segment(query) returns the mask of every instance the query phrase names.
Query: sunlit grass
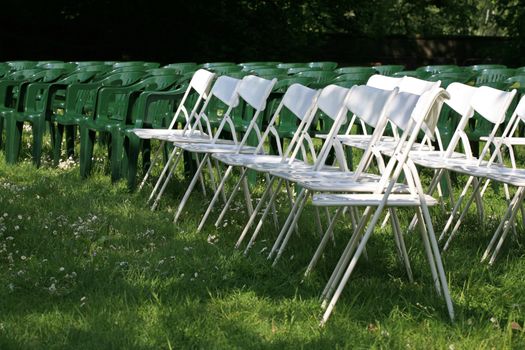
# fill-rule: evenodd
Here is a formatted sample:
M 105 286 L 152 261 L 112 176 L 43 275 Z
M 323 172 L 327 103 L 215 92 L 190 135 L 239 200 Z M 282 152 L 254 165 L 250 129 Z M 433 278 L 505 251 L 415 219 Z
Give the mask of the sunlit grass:
M 75 161 L 56 169 L 47 164 L 38 170 L 26 160 L 15 166 L 6 165 L 2 154 L 0 160 L 0 348 L 47 349 L 59 348 L 90 349 L 123 348 L 201 348 L 248 349 L 259 348 L 292 349 L 379 348 L 492 349 L 525 347 L 522 328 L 525 314 L 525 290 L 522 227 L 518 226 L 518 237 L 509 240 L 496 265 L 491 268 L 478 262 L 505 207 L 500 191 L 490 190 L 486 199 L 487 220 L 480 224 L 473 209 L 451 249 L 443 256 L 457 316 L 456 323 L 450 323 L 443 300 L 435 293 L 419 235 L 411 234 L 406 237 L 416 283 L 410 283 L 398 259 L 390 229 L 378 230 L 367 246 L 369 260 L 362 259 L 325 329 L 317 327 L 321 311 L 318 298 L 351 232 L 343 219 L 336 230 L 335 246 L 331 244 L 313 274 L 303 281 L 303 272 L 318 242 L 311 208 L 306 210 L 300 222 L 300 236 L 292 239 L 279 265 L 273 269 L 265 258 L 277 233 L 270 220 L 247 258 L 233 248 L 247 217 L 240 198 L 223 227 L 216 229 L 210 220 L 201 234 L 195 231 L 208 200 L 198 191 L 193 195 L 180 223 L 174 227 L 171 219 L 187 183 L 180 177 L 170 185 L 158 211 L 152 213 L 145 204 L 149 188 L 140 193 L 129 193 L 124 182 L 112 183 L 99 164 L 91 178 L 81 181 Z M 433 212 L 436 229 L 442 228 L 444 217 L 436 207 Z M 404 228 L 411 217 L 410 211 L 401 211 Z M 280 205 L 283 221 L 288 207 L 284 198 Z

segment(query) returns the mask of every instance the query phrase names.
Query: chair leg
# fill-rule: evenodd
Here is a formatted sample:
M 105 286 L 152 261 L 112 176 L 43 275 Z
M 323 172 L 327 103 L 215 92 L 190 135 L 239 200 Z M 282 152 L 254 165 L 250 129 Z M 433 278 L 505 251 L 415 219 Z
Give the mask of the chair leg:
M 20 152 L 21 145 L 22 139 L 23 123 L 16 120 L 13 115 L 6 115 L 6 160 L 8 164 L 15 164 L 18 160 Z
M 81 127 L 80 130 L 81 135 L 80 162 L 80 175 L 84 178 L 88 177 L 91 171 L 94 145 L 96 138 L 96 132 L 89 129 L 85 127 Z M 66 131 L 67 134 L 67 128 Z
M 451 321 L 454 321 L 454 311 L 447 280 L 445 273 L 439 249 L 433 228 L 429 211 L 426 203 L 422 203 L 421 210 L 423 214 L 423 218 L 426 224 L 428 235 L 430 239 L 431 249 L 432 247 L 435 263 L 437 268 L 443 294 L 449 315 Z
M 207 161 L 209 157 L 209 153 L 207 153 L 202 159 L 198 168 L 184 195 L 181 201 L 175 214 L 173 222 L 176 223 L 178 220 L 194 188 L 198 179 L 201 177 L 203 168 Z
M 419 208 L 416 209 L 416 214 L 418 218 L 418 224 L 425 251 L 427 255 L 427 259 L 429 264 L 436 292 L 439 295 L 441 295 L 441 286 L 438 274 L 435 260 L 430 243 L 427 230 L 424 221 L 422 214 Z
M 123 168 L 123 160 L 124 154 L 123 156 L 124 150 L 123 152 L 124 144 L 123 133 L 118 129 L 112 130 L 111 135 L 111 150 L 112 148 L 111 155 L 111 180 L 114 182 L 120 179 L 125 170 Z
M 46 124 L 43 118 L 35 121 L 32 126 L 33 139 L 32 152 L 33 158 L 33 162 L 37 168 L 41 163 L 41 157 L 43 144 L 43 140 Z
M 242 180 L 246 176 L 247 172 L 247 168 L 243 168 L 241 175 L 238 181 L 233 188 L 231 193 L 219 215 L 215 223 L 214 222 L 214 226 L 218 228 L 221 224 L 224 218 L 236 195 L 240 188 Z
M 283 179 L 278 179 L 276 190 L 272 192 L 271 188 L 277 177 L 272 177 L 265 190 L 257 205 L 244 228 L 242 233 L 237 242 L 236 247 L 238 247 L 242 242 L 249 229 L 252 225 L 256 217 L 256 216 L 263 206 L 268 195 L 270 195 L 270 198 L 264 211 L 253 233 L 247 246 L 244 251 L 244 255 L 246 255 L 253 245 L 261 229 L 265 219 L 271 207 L 277 196 L 282 185 Z
M 54 166 L 58 166 L 61 156 L 61 151 L 62 141 L 64 133 L 64 125 L 56 123 L 54 127 L 52 125 L 52 130 L 53 130 L 52 134 L 54 135 L 53 144 L 53 162 Z
M 134 135 L 130 134 L 124 137 L 124 150 L 123 148 L 124 155 L 123 155 L 126 160 L 127 166 L 126 176 L 128 189 L 134 190 L 136 186 L 136 178 L 138 170 L 138 162 L 139 150 L 141 146 L 141 139 Z
M 162 156 L 163 154 L 164 145 L 165 141 L 162 141 L 159 147 L 155 153 L 154 156 L 153 160 L 150 164 L 139 186 L 139 191 L 141 191 L 146 182 L 150 175 L 152 170 Z M 176 148 L 174 148 L 175 152 Z
M 456 204 L 453 209 L 438 240 L 439 241 L 441 241 L 446 235 L 451 226 L 463 200 L 467 193 L 468 189 L 472 183 L 474 177 L 470 176 L 462 192 L 456 202 Z
M 473 191 L 475 192 L 469 197 L 469 198 L 460 216 L 456 222 L 456 223 L 450 235 L 443 248 L 443 251 L 446 251 L 449 247 L 453 238 L 455 237 L 463 220 L 467 214 L 470 207 L 470 206 L 477 197 L 476 193 L 477 194 L 479 194 L 479 189 L 481 185 L 482 182 L 476 179 Z
M 3 146 L 3 135 L 4 125 L 5 121 L 3 116 L 1 114 L 0 116 L 0 150 Z
M 344 268 L 348 263 L 358 243 L 364 229 L 372 212 L 372 207 L 367 207 L 364 211 L 360 219 L 345 248 L 321 294 L 320 299 L 322 303 L 322 308 L 325 308 L 343 274 Z
M 320 322 L 320 325 L 323 326 L 326 322 L 330 316 L 334 308 L 356 265 L 365 247 L 367 242 L 371 235 L 377 222 L 378 221 L 384 206 L 379 206 L 376 210 L 368 226 L 347 267 L 342 278 L 337 287 L 330 301 L 327 306 Z
M 518 201 L 515 202 L 513 206 L 510 207 L 512 211 L 509 219 L 506 224 L 505 229 L 502 234 L 497 246 L 496 246 L 489 262 L 489 265 L 493 265 L 502 246 L 511 227 L 514 227 L 514 223 L 520 204 L 523 200 L 525 193 L 522 189 L 517 196 L 519 196 Z
M 295 214 L 300 206 L 306 193 L 306 189 L 302 188 L 298 195 L 297 194 L 296 200 L 293 205 L 283 226 L 267 258 L 271 259 L 277 251 L 281 244 L 282 240 L 285 236 L 292 221 L 293 221 Z
M 395 207 L 390 209 L 391 215 L 392 227 L 394 235 L 395 240 L 398 247 L 399 252 L 401 261 L 404 263 L 408 278 L 411 284 L 414 282 L 413 275 L 408 255 L 402 232 Z
M 223 176 L 221 181 L 218 186 L 217 190 L 216 190 L 212 199 L 209 204 L 207 209 L 200 222 L 197 229 L 197 233 L 201 231 L 207 219 L 220 195 L 223 191 L 222 191 L 226 182 L 230 175 L 234 167 L 230 165 L 227 169 Z
M 171 153 L 154 187 L 151 192 L 149 197 L 147 201 L 148 203 L 155 198 L 155 199 L 151 207 L 152 211 L 155 209 L 168 183 L 176 169 L 176 165 L 177 166 L 182 157 L 182 152 L 177 152 L 178 148 L 174 148 Z
M 283 238 L 281 243 L 279 244 L 279 248 L 276 256 L 272 265 L 275 266 L 282 255 L 287 244 L 295 228 L 305 206 L 308 198 L 310 194 L 310 192 L 306 190 L 301 200 L 298 199 L 299 203 L 298 207 L 293 215 L 293 219 L 287 228 L 286 234 Z M 276 244 L 279 240 L 279 237 L 276 242 Z
M 324 250 L 326 245 L 333 233 L 337 220 L 342 213 L 345 207 L 338 207 L 334 215 L 318 246 L 304 274 L 304 277 L 307 277 L 315 267 Z
M 74 156 L 74 150 L 76 133 L 77 127 L 73 125 L 67 125 L 66 127 L 65 125 L 66 145 L 66 154 L 68 158 Z

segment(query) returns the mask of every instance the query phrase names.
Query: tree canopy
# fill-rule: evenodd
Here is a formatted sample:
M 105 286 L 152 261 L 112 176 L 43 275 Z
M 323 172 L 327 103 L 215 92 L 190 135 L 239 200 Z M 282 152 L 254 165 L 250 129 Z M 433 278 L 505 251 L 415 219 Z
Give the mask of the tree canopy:
M 237 0 L 166 1 L 152 0 L 86 0 L 80 1 L 56 0 L 31 4 L 17 1 L 6 2 L 0 15 L 4 28 L 4 40 L 13 40 L 8 44 L 2 44 L 4 50 L 12 47 L 22 50 L 25 45 L 34 45 L 43 50 L 50 47 L 65 53 L 65 47 L 82 49 L 99 55 L 103 52 L 118 52 L 125 57 L 138 55 L 154 57 L 171 52 L 166 59 L 190 59 L 195 56 L 205 58 L 236 57 L 258 57 L 263 52 L 272 57 L 301 57 L 299 53 L 314 49 L 328 35 L 344 35 L 352 37 L 381 38 L 391 36 L 440 36 L 444 35 L 513 37 L 522 44 L 525 39 L 525 0 L 409 0 Z

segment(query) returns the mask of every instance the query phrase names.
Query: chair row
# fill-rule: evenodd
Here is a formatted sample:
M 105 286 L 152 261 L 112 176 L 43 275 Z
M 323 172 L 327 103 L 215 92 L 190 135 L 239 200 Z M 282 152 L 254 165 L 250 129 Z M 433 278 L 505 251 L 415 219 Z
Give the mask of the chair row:
M 222 98 L 229 106 L 222 124 L 217 130 L 209 127 L 205 113 L 193 110 L 186 128 L 181 130 L 132 130 L 138 137 L 157 138 L 173 144 L 174 148 L 149 197 L 149 201 L 155 209 L 182 156 L 183 151 L 199 154 L 199 166 L 176 211 L 175 222 L 180 219 L 185 205 L 195 186 L 208 175 L 214 194 L 198 227 L 200 231 L 222 196 L 225 203 L 215 223 L 218 228 L 238 191 L 244 192 L 248 221 L 236 244 L 239 248 L 255 223 L 258 214 L 262 214 L 245 249 L 245 254 L 253 246 L 268 216 L 272 216 L 279 233 L 268 257 L 277 262 L 297 227 L 299 218 L 310 197 L 315 207 L 338 207 L 327 219 L 324 231 L 320 212 L 316 210 L 315 225 L 323 237 L 306 271 L 307 275 L 313 269 L 332 235 L 337 219 L 344 215 L 351 221 L 354 232 L 322 294 L 325 308 L 322 324 L 327 320 L 384 210 L 388 213 L 383 223 L 390 221 L 399 253 L 410 280 L 412 273 L 396 207 L 415 207 L 416 213 L 408 228 L 419 226 L 437 293 L 444 295 L 449 313 L 453 319 L 453 310 L 428 207 L 440 205 L 447 199 L 440 195 L 437 201 L 431 196 L 437 189 L 441 193 L 442 178 L 451 187 L 449 172 L 469 175 L 465 189 L 457 200 L 449 198 L 454 209 L 449 221 L 457 219 L 454 231 L 445 245 L 447 249 L 471 203 L 476 202 L 483 211 L 482 199 L 489 181 L 503 182 L 509 206 L 483 257 L 493 263 L 509 231 L 515 228 L 515 222 L 524 196 L 524 170 L 516 168 L 511 147 L 524 143 L 515 134 L 521 121 L 525 120 L 525 98 L 520 99 L 501 137 L 494 136 L 502 125 L 517 91 L 503 91 L 489 87 L 474 87 L 459 83 L 450 84 L 445 91 L 435 84 L 408 77 L 401 78 L 373 76 L 365 86 L 356 86 L 349 90 L 332 84 L 318 92 L 296 84 L 289 87 L 276 111 L 275 118 L 284 110 L 292 111 L 299 121 L 297 132 L 286 148 L 282 147 L 277 155 L 268 154 L 264 149 L 268 138 L 276 134 L 275 119 L 271 120 L 265 132 L 257 129 L 256 121 L 265 103 L 254 99 L 245 90 L 255 91 L 256 76 L 240 80 L 232 78 L 219 78 L 210 91 L 208 99 Z M 219 137 L 225 125 L 233 125 L 229 117 L 239 105 L 239 99 L 250 99 L 255 112 L 249 127 L 258 131 L 259 143 L 254 148 L 246 145 L 246 138 L 227 140 Z M 475 112 L 494 125 L 484 140 L 486 144 L 477 160 L 470 151 L 465 130 Z M 439 134 L 435 133 L 443 103 L 460 115 L 460 121 L 446 150 L 439 141 Z M 308 128 L 321 112 L 334 121 L 328 135 L 316 135 L 325 142 L 317 153 Z M 265 175 L 265 190 L 254 208 L 245 176 L 250 169 Z M 283 225 L 279 226 L 276 199 L 284 185 L 291 208 Z M 360 148 L 364 152 L 355 171 L 351 171 L 346 161 L 344 147 Z M 435 170 L 435 175 L 425 192 L 418 173 L 418 165 Z M 225 192 L 225 185 L 235 168 L 240 168 L 240 175 L 228 197 Z M 513 168 L 508 168 L 503 165 L 502 146 L 509 147 Z M 472 194 L 458 219 L 460 202 L 466 197 L 468 186 L 473 186 Z M 407 117 L 421 113 L 433 118 L 415 117 L 417 121 L 425 120 L 416 129 Z M 364 135 L 354 135 L 356 123 L 363 125 Z M 265 98 L 271 90 L 267 86 L 258 90 Z M 379 173 L 370 173 L 372 159 L 376 164 Z M 328 161 L 330 150 L 337 154 L 334 161 Z M 518 187 L 511 199 L 508 186 Z M 439 239 L 444 237 L 450 225 L 448 221 Z M 293 183 L 297 186 L 296 194 L 289 188 Z M 225 93 L 225 86 L 229 86 L 231 93 Z M 346 106 L 342 111 L 336 107 L 342 104 Z M 370 134 L 365 134 L 369 127 L 374 131 Z M 227 166 L 223 173 L 219 164 Z M 142 184 L 150 177 L 149 171 Z M 402 173 L 404 181 L 398 182 Z M 366 207 L 359 212 L 356 207 Z M 276 83 L 265 81 L 268 86 Z
M 154 138 L 171 144 L 173 149 L 149 197 L 152 209 L 156 208 L 184 153 L 188 151 L 197 156 L 199 165 L 175 213 L 175 222 L 180 219 L 189 197 L 199 181 L 204 182 L 207 176 L 214 192 L 209 206 L 198 228 L 199 231 L 221 197 L 226 202 L 216 223 L 218 227 L 238 191 L 244 192 L 249 219 L 236 245 L 240 246 L 260 212 L 262 216 L 247 246 L 246 251 L 253 245 L 266 217 L 270 214 L 278 227 L 278 216 L 275 201 L 285 183 L 291 209 L 270 253 L 276 263 L 290 238 L 307 198 L 317 192 L 353 192 L 352 197 L 346 198 L 345 207 L 351 207 L 356 229 L 349 244 L 353 247 L 343 253 L 342 262 L 338 265 L 323 294 L 327 304 L 321 323 L 326 322 L 375 225 L 384 210 L 395 214 L 397 207 L 412 207 L 425 218 L 422 233 L 436 290 L 443 295 L 451 318 L 453 318 L 453 308 L 428 209 L 436 200 L 422 193 L 419 177 L 414 167 L 406 171 L 406 162 L 421 129 L 432 139 L 441 107 L 448 94 L 436 84 L 412 78 L 400 78 L 396 87 L 385 77 L 374 78 L 369 86 L 355 86 L 350 89 L 331 84 L 319 91 L 297 84 L 289 86 L 265 130 L 260 130 L 258 121 L 276 81 L 250 76 L 238 79 L 221 75 L 212 85 L 201 107 L 195 106 L 189 114 L 184 128 L 163 130 L 141 129 L 130 130 L 138 137 L 148 139 Z M 375 129 L 368 139 L 369 144 L 355 171 L 350 171 L 340 148 L 337 136 L 346 123 L 349 112 Z M 267 152 L 268 138 L 276 136 L 276 122 L 283 110 L 293 114 L 298 122 L 297 132 L 285 148 L 280 144 L 278 155 Z M 381 170 L 379 174 L 367 172 L 375 155 L 373 147 L 381 138 L 389 122 L 402 132 L 391 143 L 397 157 L 391 157 L 388 162 L 379 162 Z M 245 133 L 232 132 L 244 136 L 227 140 L 221 136 L 226 128 L 230 133 L 234 130 L 233 115 L 242 104 L 241 100 L 252 108 L 251 118 Z M 316 151 L 309 128 L 320 113 L 332 119 L 333 123 L 320 150 Z M 255 209 L 252 203 L 252 195 L 246 180 L 247 170 L 257 171 L 266 178 L 265 189 Z M 218 98 L 228 106 L 217 129 L 210 127 L 206 113 L 207 104 Z M 399 226 L 395 226 L 395 238 L 411 279 L 408 256 Z M 241 171 L 230 195 L 225 194 L 225 185 L 235 168 Z M 247 145 L 247 136 L 252 130 L 256 133 L 258 141 L 256 146 Z M 289 185 L 296 183 L 301 189 L 294 197 Z M 332 150 L 336 153 L 336 161 L 332 163 L 327 161 Z M 398 182 L 402 173 L 404 177 L 410 179 L 407 184 Z M 206 73 L 202 73 L 202 81 L 212 81 Z M 317 226 L 322 232 L 322 221 L 318 214 Z M 360 207 L 365 207 L 363 216 L 356 213 Z M 152 173 L 148 172 L 143 181 L 141 188 Z M 317 205 L 326 205 L 316 198 Z M 350 268 L 347 274 L 338 273 Z M 368 230 L 363 230 L 368 223 Z

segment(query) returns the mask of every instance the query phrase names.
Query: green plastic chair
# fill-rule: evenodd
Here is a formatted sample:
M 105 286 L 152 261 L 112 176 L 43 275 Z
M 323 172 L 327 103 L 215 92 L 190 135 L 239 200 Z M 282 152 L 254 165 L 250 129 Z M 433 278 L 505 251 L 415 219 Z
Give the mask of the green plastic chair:
M 11 68 L 8 64 L 4 63 L 0 63 L 0 79 L 4 77 L 5 76 L 10 73 L 11 69 Z
M 477 65 L 472 65 L 465 68 L 475 72 L 480 72 L 484 70 L 485 69 L 502 69 L 507 68 L 505 65 L 501 64 L 481 64 Z
M 516 68 L 516 75 L 525 75 L 525 66 L 523 67 Z
M 57 60 L 46 60 L 42 61 L 38 61 L 36 65 L 36 67 L 40 67 L 43 68 L 43 66 L 50 64 L 60 63 L 64 63 L 63 61 Z
M 259 76 L 264 77 L 269 77 L 273 76 L 274 77 L 283 76 L 287 76 L 287 71 L 286 69 L 276 68 L 258 68 L 252 70 L 251 73 L 253 73 Z
M 309 67 L 314 68 L 319 68 L 322 70 L 328 71 L 332 71 L 337 68 L 338 64 L 336 62 L 328 61 L 320 61 L 318 62 L 309 62 L 308 65 Z
M 132 85 L 140 80 L 144 76 L 144 71 L 132 71 L 112 74 L 102 79 L 87 83 L 73 84 L 57 84 L 51 88 L 54 90 L 50 92 L 51 99 L 56 94 L 56 90 L 66 90 L 64 108 L 55 111 L 51 111 L 47 117 L 51 122 L 54 136 L 54 140 L 53 144 L 54 148 L 53 155 L 56 164 L 60 160 L 62 140 L 65 130 L 67 155 L 72 157 L 74 153 L 74 144 L 76 129 L 83 120 L 88 118 L 93 115 L 98 93 L 101 88 L 111 86 L 119 87 Z
M 255 61 L 253 62 L 247 62 L 239 63 L 239 65 L 243 67 L 247 67 L 264 66 L 272 68 L 276 68 L 278 64 L 282 63 L 281 62 L 273 61 Z
M 366 85 L 367 82 L 370 77 L 367 73 L 362 74 L 356 73 L 357 74 L 347 73 L 349 74 L 344 74 L 336 77 L 329 83 L 332 84 L 337 85 L 343 87 L 350 88 L 355 85 Z
M 312 83 L 311 87 L 317 88 L 321 88 L 325 86 L 337 76 L 335 72 L 329 71 L 305 71 L 297 74 L 297 76 L 302 77 L 309 77 L 314 79 L 314 83 Z
M 503 82 L 507 79 L 514 75 L 516 70 L 507 68 L 492 68 L 490 69 L 483 69 L 478 75 L 476 79 L 476 86 L 486 85 L 489 83 L 499 82 Z
M 23 88 L 25 84 L 35 80 L 35 74 L 43 70 L 39 68 L 34 68 L 32 69 L 25 69 L 11 72 L 4 76 L 0 81 L 0 147 L 2 144 L 2 139 L 5 113 L 9 113 L 13 111 L 21 108 L 23 99 Z
M 209 67 L 208 70 L 212 71 L 218 74 L 219 75 L 229 75 L 229 73 L 236 72 L 238 72 L 242 70 L 242 67 L 235 65 L 227 65 L 223 66 L 217 66 Z
M 454 82 L 458 82 L 470 85 L 474 85 L 476 77 L 475 73 L 467 71 L 461 72 L 446 72 L 434 74 L 427 78 L 426 80 L 433 81 L 441 81 L 441 87 L 445 88 L 449 85 Z
M 280 68 L 272 67 L 271 67 L 267 65 L 259 65 L 247 66 L 237 65 L 240 67 L 242 71 L 251 72 L 261 69 L 278 69 Z
M 350 74 L 368 74 L 368 77 L 377 73 L 372 67 L 362 67 L 356 66 L 354 67 L 343 67 L 335 69 L 334 71 L 337 75 Z
M 177 69 L 180 75 L 181 74 L 191 73 L 195 72 L 198 68 L 197 64 L 193 62 L 184 62 L 182 63 L 172 63 L 164 66 L 161 68 Z
M 288 69 L 287 71 L 288 75 L 297 75 L 298 73 L 310 71 L 323 71 L 318 67 L 293 67 Z
M 167 128 L 172 120 L 173 116 L 187 89 L 188 84 L 186 83 L 174 89 L 160 92 L 152 91 L 141 92 L 140 95 L 132 95 L 130 102 L 131 108 L 129 108 L 125 127 L 120 130 L 124 138 L 123 170 L 126 174 L 128 189 L 135 189 L 138 169 L 138 163 L 139 153 L 142 153 L 142 168 L 144 172 L 149 168 L 150 162 L 151 140 L 147 139 L 139 139 L 131 130 L 134 128 L 150 128 L 154 129 L 163 128 Z M 196 101 L 195 97 L 191 95 L 186 99 L 185 106 L 187 110 L 192 110 Z
M 182 76 L 179 69 L 171 68 L 166 68 L 162 67 L 164 68 L 157 68 L 147 69 L 146 71 L 147 75 L 155 76 L 159 76 L 168 75 L 175 76 L 173 75 Z
M 131 66 L 144 68 L 146 62 L 142 61 L 120 61 L 122 62 L 117 62 L 113 64 L 113 68 L 129 67 Z M 155 67 L 150 67 L 153 68 L 157 68 Z
M 289 69 L 292 68 L 308 67 L 308 63 L 292 62 L 290 63 L 281 63 L 277 64 L 277 68 Z
M 245 76 L 250 74 L 249 72 L 241 71 L 234 71 L 236 72 L 218 73 L 217 74 L 218 76 L 225 75 L 229 76 L 234 78 L 241 79 Z M 190 80 L 192 75 L 189 76 Z
M 353 81 L 360 82 L 360 84 L 366 84 L 366 83 L 370 77 L 377 73 L 373 70 L 373 74 L 370 74 L 370 72 L 363 72 L 349 73 L 338 75 L 335 79 L 334 77 L 334 82 L 347 81 Z
M 372 68 L 382 75 L 391 76 L 395 73 L 402 71 L 405 69 L 405 65 L 379 65 L 377 66 L 373 66 Z
M 103 61 L 74 61 L 68 63 L 74 63 L 78 67 L 94 66 L 99 65 L 108 65 Z
M 143 64 L 144 69 L 149 69 L 158 68 L 160 67 L 160 63 L 156 62 L 144 62 L 144 66 Z
M 463 70 L 464 69 L 456 65 L 428 65 L 426 66 L 419 67 L 415 70 L 418 71 L 422 71 L 430 73 L 430 74 L 434 74 L 446 72 L 462 72 Z
M 289 87 L 294 84 L 300 84 L 305 86 L 309 86 L 315 82 L 315 79 L 310 77 L 303 77 L 296 76 L 292 77 L 289 77 L 278 80 L 271 93 L 267 101 L 267 106 L 264 113 L 265 115 L 265 123 L 267 123 L 274 114 L 284 95 L 284 94 Z M 285 109 L 283 109 L 275 126 L 282 146 L 285 139 L 292 139 L 297 129 L 297 118 Z M 271 139 L 275 142 L 270 143 L 272 154 L 278 154 L 275 140 Z
M 11 68 L 11 69 L 15 71 L 29 69 L 35 68 L 38 62 L 32 61 L 6 61 L 5 63 L 9 65 Z
M 61 69 L 67 72 L 68 71 L 74 71 L 78 66 L 74 63 L 55 62 L 53 63 L 46 63 L 41 65 L 37 65 L 37 67 L 39 67 L 43 69 Z
M 208 62 L 200 65 L 198 68 L 202 68 L 211 70 L 211 68 L 222 66 L 237 66 L 235 63 L 231 62 Z
M 126 119 L 130 105 L 130 100 L 132 95 L 143 91 L 160 91 L 167 90 L 175 86 L 179 86 L 180 75 L 156 75 L 144 79 L 132 85 L 120 87 L 103 87 L 98 92 L 96 108 L 94 115 L 84 119 L 79 123 L 81 139 L 80 158 L 80 169 L 82 177 L 87 177 L 91 171 L 92 165 L 92 159 L 95 137 L 97 133 L 102 136 L 111 136 L 111 148 L 109 152 L 111 159 L 111 177 L 113 182 L 119 179 L 124 170 L 122 165 L 124 134 L 122 131 L 126 125 Z
M 31 76 L 31 82 L 25 82 L 20 85 L 20 95 L 23 100 L 22 103 L 18 103 L 15 109 L 4 112 L 3 115 L 6 121 L 6 162 L 12 164 L 18 161 L 22 138 L 23 125 L 25 121 L 32 125 L 33 143 L 32 151 L 34 164 L 39 166 L 42 146 L 42 141 L 45 130 L 45 112 L 48 107 L 48 88 L 51 83 L 62 77 L 65 73 L 63 69 L 47 69 L 38 72 Z
M 517 89 L 521 97 L 525 92 L 525 73 L 523 74 L 517 75 L 510 77 L 504 81 L 509 84 L 509 89 Z
M 413 77 L 421 79 L 425 79 L 429 77 L 432 74 L 428 72 L 421 70 L 422 71 L 413 70 L 409 70 L 407 71 L 403 71 L 397 72 L 392 75 L 394 77 L 402 77 L 406 76 Z

